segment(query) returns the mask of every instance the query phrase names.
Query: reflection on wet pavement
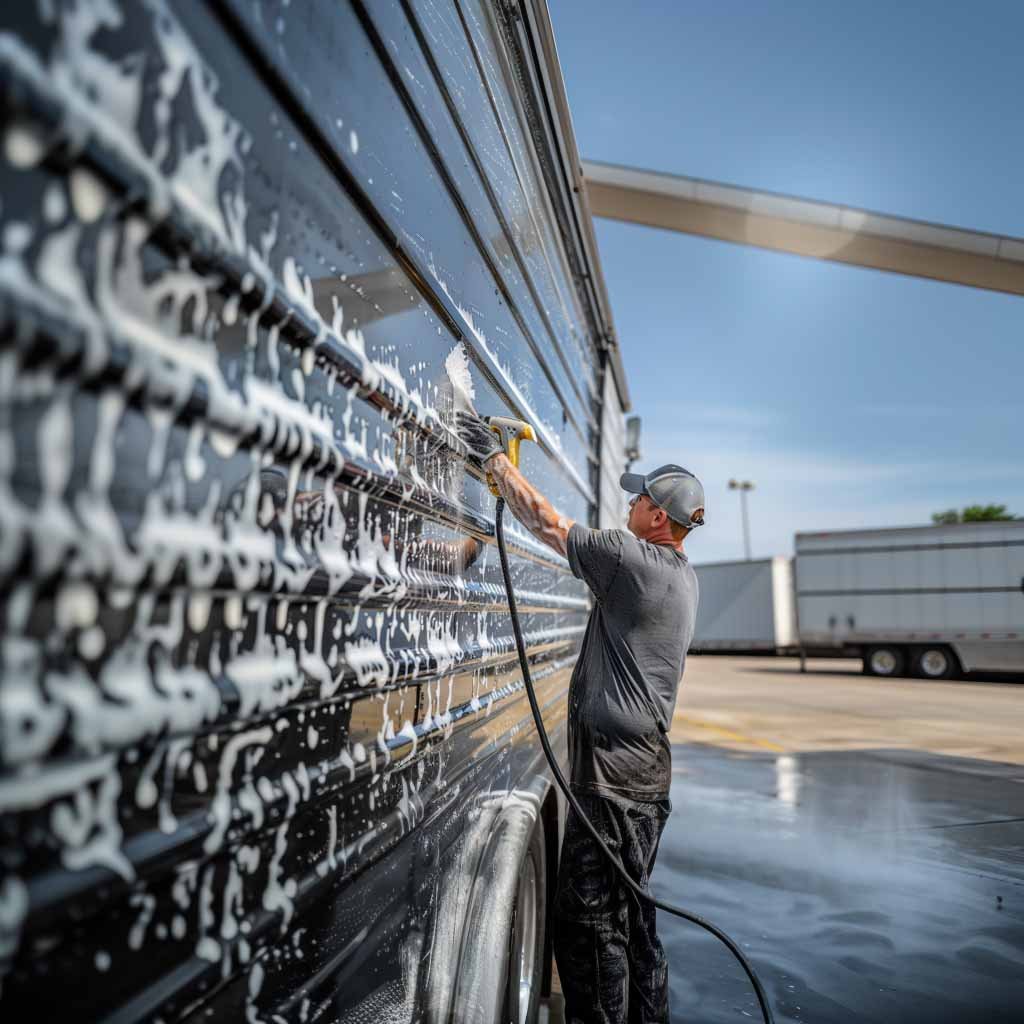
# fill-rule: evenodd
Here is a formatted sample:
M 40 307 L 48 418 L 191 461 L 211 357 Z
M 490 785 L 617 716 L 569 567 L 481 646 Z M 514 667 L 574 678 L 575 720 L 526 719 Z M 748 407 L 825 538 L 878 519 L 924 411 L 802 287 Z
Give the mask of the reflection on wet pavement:
M 663 838 L 652 885 L 658 895 L 711 919 L 733 936 L 750 956 L 769 994 L 777 1021 L 959 1024 L 1024 1022 L 1024 767 L 896 750 L 823 752 L 779 755 L 742 753 L 688 744 L 674 748 L 673 812 Z M 673 1021 L 707 1024 L 760 1018 L 755 996 L 729 952 L 695 927 L 659 914 L 659 930 L 669 958 Z

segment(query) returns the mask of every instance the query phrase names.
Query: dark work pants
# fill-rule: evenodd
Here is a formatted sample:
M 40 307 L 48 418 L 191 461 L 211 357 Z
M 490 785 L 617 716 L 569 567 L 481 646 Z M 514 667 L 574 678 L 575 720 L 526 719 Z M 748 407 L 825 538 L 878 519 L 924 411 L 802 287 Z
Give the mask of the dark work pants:
M 570 807 L 561 854 L 554 914 L 554 949 L 565 1002 L 566 1024 L 668 1024 L 667 962 L 656 932 L 655 909 L 647 903 L 640 905 Z M 660 836 L 671 809 L 669 801 L 639 802 L 622 797 L 577 790 L 575 794 L 590 821 L 636 882 L 645 888 L 654 865 Z

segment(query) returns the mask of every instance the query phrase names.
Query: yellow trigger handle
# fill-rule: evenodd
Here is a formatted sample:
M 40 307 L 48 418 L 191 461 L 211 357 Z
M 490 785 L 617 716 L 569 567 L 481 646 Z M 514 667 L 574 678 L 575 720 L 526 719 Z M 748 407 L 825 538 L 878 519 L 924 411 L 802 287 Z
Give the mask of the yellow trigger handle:
M 512 465 L 518 468 L 520 442 L 524 440 L 537 442 L 536 436 L 532 426 L 524 421 L 507 417 L 492 416 L 483 418 L 489 428 L 497 434 L 505 453 Z M 500 493 L 492 476 L 489 472 L 486 476 L 489 489 L 494 496 L 499 497 Z

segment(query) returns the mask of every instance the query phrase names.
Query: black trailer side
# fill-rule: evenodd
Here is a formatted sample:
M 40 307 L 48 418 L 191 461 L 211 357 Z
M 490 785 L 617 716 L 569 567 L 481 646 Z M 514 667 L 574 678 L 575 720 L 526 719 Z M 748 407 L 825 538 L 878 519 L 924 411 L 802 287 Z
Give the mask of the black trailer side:
M 445 360 L 459 342 L 466 346 L 480 409 L 531 420 L 542 443 L 523 452 L 527 473 L 574 519 L 597 522 L 603 422 L 620 420 L 626 392 L 609 345 L 611 332 L 543 4 L 452 0 L 165 3 L 83 0 L 8 6 L 0 16 L 0 611 L 0 1010 L 5 1020 L 394 1019 L 500 1019 L 525 967 L 532 1005 L 539 985 L 544 935 L 514 928 L 512 907 L 535 899 L 540 922 L 553 875 L 559 814 L 528 718 L 493 543 L 493 504 L 454 435 Z M 512 553 L 525 630 L 551 732 L 564 743 L 564 694 L 589 602 L 564 562 L 518 530 Z

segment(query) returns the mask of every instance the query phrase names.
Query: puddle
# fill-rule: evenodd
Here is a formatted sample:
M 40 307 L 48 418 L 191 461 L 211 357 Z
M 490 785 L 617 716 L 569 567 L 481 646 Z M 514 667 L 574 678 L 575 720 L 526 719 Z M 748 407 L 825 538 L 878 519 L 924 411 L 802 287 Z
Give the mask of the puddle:
M 1020 1022 L 1024 996 L 1024 820 L 1024 793 L 1024 789 L 1002 765 L 899 751 L 834 752 L 775 756 L 739 754 L 705 746 L 680 746 L 674 750 L 673 813 L 663 837 L 653 883 L 658 895 L 707 917 L 726 930 L 750 956 L 770 996 L 777 1020 L 818 1024 Z M 672 1020 L 706 1024 L 761 1019 L 753 992 L 729 953 L 711 937 L 661 913 L 658 927 L 670 962 Z

